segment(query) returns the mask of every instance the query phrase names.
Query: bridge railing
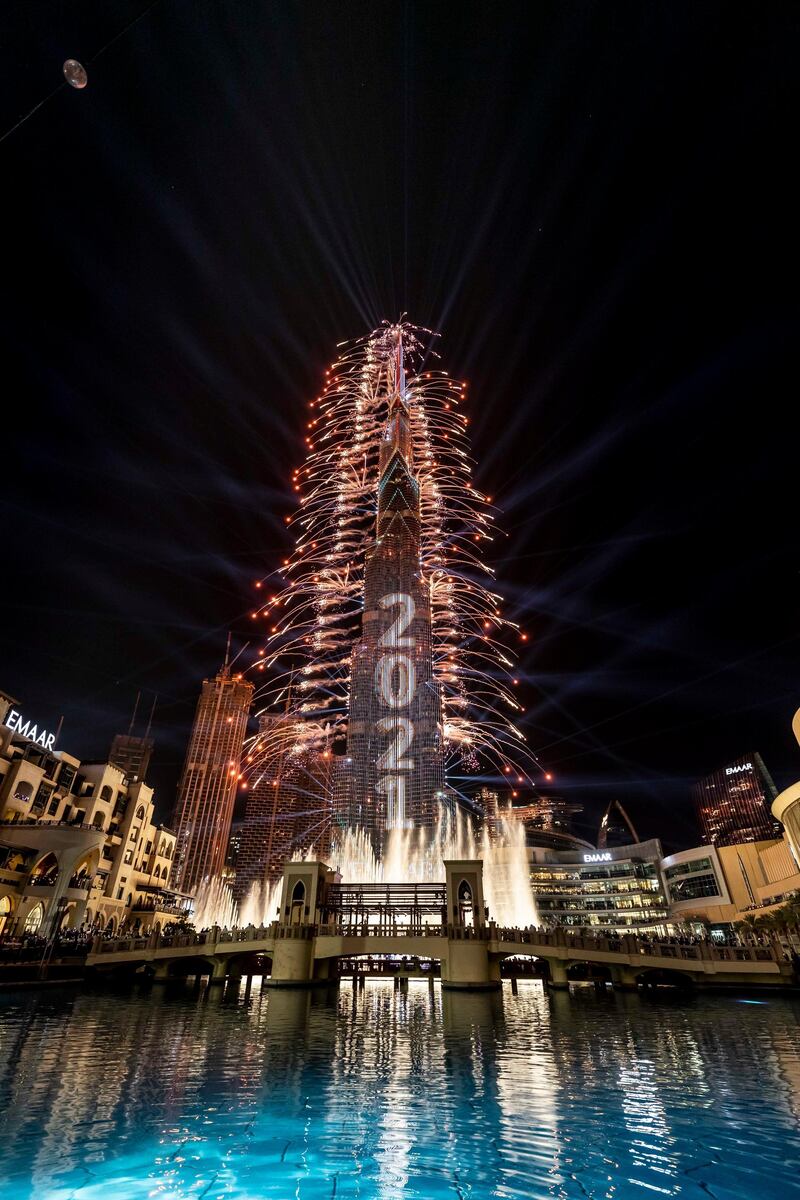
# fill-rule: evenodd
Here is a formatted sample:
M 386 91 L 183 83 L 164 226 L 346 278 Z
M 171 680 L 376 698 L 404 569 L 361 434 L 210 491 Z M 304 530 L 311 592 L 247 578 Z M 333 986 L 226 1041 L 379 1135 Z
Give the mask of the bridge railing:
M 499 941 L 534 945 L 564 950 L 567 957 L 581 951 L 603 951 L 685 961 L 750 962 L 784 962 L 787 958 L 786 951 L 778 943 L 726 946 L 717 946 L 710 942 L 684 943 L 675 941 L 642 939 L 633 934 L 622 935 L 618 938 L 572 934 L 564 929 L 546 930 L 530 927 L 526 929 L 496 928 L 495 935 Z
M 477 927 L 415 923 L 383 922 L 377 925 L 356 921 L 336 921 L 319 924 L 284 924 L 277 921 L 268 926 L 249 926 L 242 928 L 213 927 L 207 930 L 165 934 L 153 932 L 146 936 L 130 934 L 112 939 L 97 937 L 92 945 L 91 953 L 97 955 L 160 949 L 215 948 L 221 944 L 261 942 L 268 940 L 308 940 L 321 936 L 350 937 L 364 939 L 408 938 L 446 938 L 450 940 L 495 940 L 501 943 L 531 946 L 532 955 L 544 948 L 562 952 L 564 958 L 600 951 L 686 962 L 700 961 L 735 962 L 783 962 L 789 957 L 786 949 L 777 943 L 716 946 L 711 942 L 683 943 L 677 941 L 644 939 L 630 933 L 617 938 L 571 933 L 564 929 L 514 928 L 498 927 L 492 922 Z

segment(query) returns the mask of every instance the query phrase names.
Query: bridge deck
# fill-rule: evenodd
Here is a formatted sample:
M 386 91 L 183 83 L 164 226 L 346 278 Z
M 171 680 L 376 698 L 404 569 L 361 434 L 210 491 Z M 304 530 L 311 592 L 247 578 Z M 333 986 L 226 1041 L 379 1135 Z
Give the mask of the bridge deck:
M 567 965 L 580 962 L 631 968 L 636 972 L 659 970 L 681 971 L 699 975 L 744 975 L 791 976 L 792 970 L 779 945 L 715 947 L 708 944 L 646 943 L 631 935 L 617 940 L 566 935 L 563 931 L 509 930 L 489 926 L 481 930 L 426 925 L 373 929 L 363 925 L 275 926 L 269 929 L 213 930 L 205 934 L 97 941 L 86 961 L 88 966 L 107 967 L 129 963 L 144 963 L 195 958 L 220 960 L 241 956 L 273 956 L 277 942 L 288 939 L 312 940 L 314 961 L 384 955 L 443 960 L 454 943 L 477 940 L 485 943 L 490 958 L 531 957 L 556 960 Z

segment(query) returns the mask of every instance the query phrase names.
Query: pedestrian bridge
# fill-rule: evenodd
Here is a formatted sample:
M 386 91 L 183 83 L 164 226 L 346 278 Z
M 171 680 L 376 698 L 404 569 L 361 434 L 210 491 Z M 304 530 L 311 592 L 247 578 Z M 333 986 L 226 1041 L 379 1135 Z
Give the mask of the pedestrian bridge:
M 310 986 L 336 981 L 340 962 L 368 958 L 401 961 L 395 974 L 406 977 L 420 972 L 413 965 L 403 970 L 401 959 L 439 963 L 443 988 L 482 990 L 499 988 L 501 961 L 534 958 L 544 964 L 549 986 L 567 988 L 571 970 L 580 964 L 620 988 L 633 989 L 642 983 L 687 981 L 702 986 L 786 986 L 797 982 L 793 968 L 779 944 L 723 946 L 647 940 L 631 935 L 615 938 L 571 934 L 564 929 L 553 930 L 500 928 L 489 918 L 483 902 L 481 862 L 471 860 L 446 863 L 446 885 L 420 885 L 402 913 L 394 912 L 386 900 L 392 885 L 380 885 L 380 903 L 369 913 L 363 896 L 348 908 L 332 908 L 326 886 L 332 872 L 322 863 L 286 863 L 279 918 L 269 926 L 227 929 L 216 927 L 202 932 L 164 936 L 158 930 L 143 938 L 96 939 L 86 964 L 100 973 L 115 970 L 144 972 L 159 981 L 182 976 L 209 976 L 212 984 L 261 973 L 270 986 Z M 429 910 L 443 900 L 439 914 L 447 920 L 433 921 Z

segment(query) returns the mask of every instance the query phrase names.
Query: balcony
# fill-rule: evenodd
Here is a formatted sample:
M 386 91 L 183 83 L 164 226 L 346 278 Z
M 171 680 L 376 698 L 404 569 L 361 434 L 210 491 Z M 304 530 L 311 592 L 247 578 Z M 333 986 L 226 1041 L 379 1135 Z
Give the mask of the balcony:
M 137 900 L 133 903 L 131 909 L 132 913 L 162 914 L 177 917 L 188 917 L 187 910 L 167 900 L 162 901 L 150 898 Z
M 72 876 L 67 885 L 68 889 L 78 889 L 82 891 L 87 891 L 91 888 L 92 880 L 91 876 Z

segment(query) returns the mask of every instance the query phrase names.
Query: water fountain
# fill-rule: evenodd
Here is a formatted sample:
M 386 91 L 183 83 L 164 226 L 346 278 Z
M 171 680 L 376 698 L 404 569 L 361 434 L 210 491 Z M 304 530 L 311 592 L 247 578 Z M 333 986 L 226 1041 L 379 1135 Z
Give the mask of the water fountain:
M 424 829 L 394 830 L 389 833 L 384 857 L 377 856 L 369 837 L 362 829 L 347 829 L 336 839 L 326 859 L 347 883 L 444 882 L 443 859 L 482 859 L 484 890 L 490 916 L 498 925 L 524 927 L 538 924 L 536 905 L 530 886 L 524 826 L 519 822 L 498 817 L 496 835 L 490 838 L 486 829 L 479 838 L 468 819 L 460 814 L 454 821 L 442 817 L 432 835 Z M 275 918 L 280 898 L 281 881 L 264 884 L 255 883 L 238 908 L 226 879 L 205 882 L 198 892 L 194 910 L 194 924 L 199 929 L 210 926 L 267 925 Z M 309 861 L 318 855 L 312 847 L 297 858 Z

